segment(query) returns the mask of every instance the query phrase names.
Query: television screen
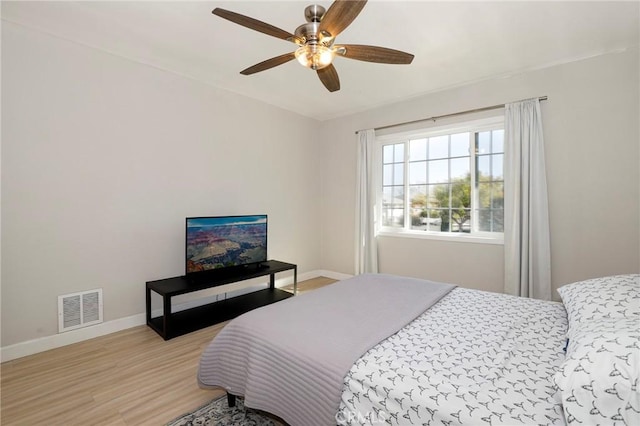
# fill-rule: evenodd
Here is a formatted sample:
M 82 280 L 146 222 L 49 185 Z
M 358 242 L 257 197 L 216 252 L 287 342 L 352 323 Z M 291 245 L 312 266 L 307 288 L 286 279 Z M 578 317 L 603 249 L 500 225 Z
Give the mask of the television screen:
M 186 219 L 186 274 L 207 271 L 222 268 L 263 262 L 267 261 L 267 215 L 254 215 L 250 216 L 191 217 Z

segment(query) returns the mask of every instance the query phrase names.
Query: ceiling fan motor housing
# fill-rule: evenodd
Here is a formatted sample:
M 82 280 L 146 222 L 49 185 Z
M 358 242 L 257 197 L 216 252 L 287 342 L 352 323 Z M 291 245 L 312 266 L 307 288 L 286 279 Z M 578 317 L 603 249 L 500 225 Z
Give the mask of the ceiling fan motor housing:
M 306 7 L 304 12 L 305 18 L 308 22 L 320 22 L 326 11 L 326 9 L 319 5 L 311 5 Z
M 302 41 L 305 44 L 312 44 L 321 43 L 328 47 L 333 43 L 333 36 L 325 31 L 320 32 L 320 22 L 324 16 L 326 11 L 325 8 L 319 5 L 310 5 L 305 8 L 305 18 L 307 22 L 299 26 L 294 33 L 297 39 Z
M 319 22 L 308 22 L 303 24 L 296 28 L 294 35 L 305 43 L 314 42 L 318 42 L 318 34 Z

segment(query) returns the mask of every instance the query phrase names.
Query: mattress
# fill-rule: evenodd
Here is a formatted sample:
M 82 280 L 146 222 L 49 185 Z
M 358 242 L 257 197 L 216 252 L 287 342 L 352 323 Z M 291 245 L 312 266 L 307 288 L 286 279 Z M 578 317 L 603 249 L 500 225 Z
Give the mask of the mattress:
M 345 378 L 340 407 L 336 417 L 338 424 L 467 424 L 471 425 L 526 424 L 565 424 L 560 400 L 552 380 L 565 358 L 566 336 L 568 324 L 566 311 L 563 304 L 462 288 L 456 288 L 409 324 L 365 353 L 353 366 Z

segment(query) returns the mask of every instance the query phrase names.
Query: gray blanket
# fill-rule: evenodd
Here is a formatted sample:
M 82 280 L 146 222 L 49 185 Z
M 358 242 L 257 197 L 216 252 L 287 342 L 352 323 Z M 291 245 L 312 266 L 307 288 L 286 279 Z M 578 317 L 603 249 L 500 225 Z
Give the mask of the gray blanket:
M 291 425 L 335 425 L 345 376 L 356 360 L 371 348 L 409 323 L 453 289 L 454 285 L 380 274 L 364 274 L 246 313 L 227 324 L 204 351 L 199 364 L 198 379 L 201 388 L 222 387 L 232 394 L 244 396 L 245 406 L 266 411 L 278 416 Z

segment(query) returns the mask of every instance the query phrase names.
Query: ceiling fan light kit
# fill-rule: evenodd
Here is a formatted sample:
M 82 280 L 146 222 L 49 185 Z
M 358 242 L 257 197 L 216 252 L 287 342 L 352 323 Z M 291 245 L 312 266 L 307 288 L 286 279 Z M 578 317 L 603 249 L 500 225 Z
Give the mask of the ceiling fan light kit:
M 285 63 L 296 58 L 301 65 L 316 71 L 320 80 L 329 91 L 333 92 L 340 89 L 339 77 L 332 63 L 336 55 L 350 59 L 387 64 L 410 64 L 415 56 L 397 50 L 374 46 L 360 45 L 333 45 L 336 36 L 344 30 L 355 19 L 366 4 L 366 0 L 335 0 L 327 10 L 319 5 L 311 5 L 305 8 L 304 14 L 307 22 L 299 26 L 293 34 L 258 20 L 225 9 L 215 8 L 212 13 L 237 24 L 262 33 L 297 44 L 298 48 L 293 52 L 268 59 L 242 71 L 241 74 L 247 75 L 266 70 Z
M 299 63 L 304 66 L 313 70 L 316 70 L 324 68 L 328 66 L 332 63 L 334 56 L 333 50 L 321 44 L 308 44 L 298 48 L 295 52 L 295 56 Z

